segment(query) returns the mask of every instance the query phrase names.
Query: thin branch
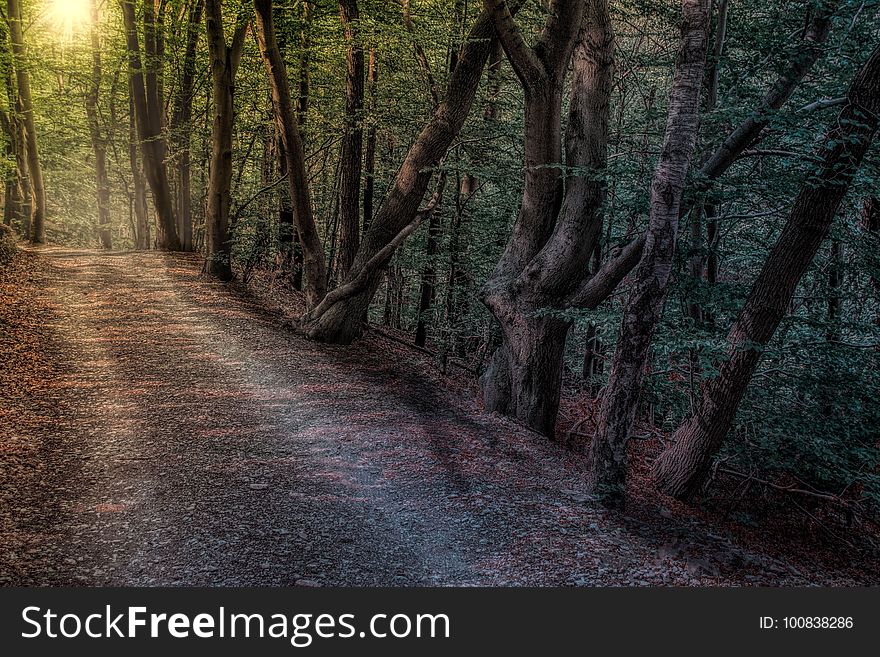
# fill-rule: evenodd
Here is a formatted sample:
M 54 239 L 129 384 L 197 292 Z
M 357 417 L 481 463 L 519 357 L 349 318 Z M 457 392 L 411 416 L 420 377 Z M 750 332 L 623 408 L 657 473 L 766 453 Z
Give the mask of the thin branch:
M 491 14 L 498 36 L 516 74 L 524 85 L 530 87 L 546 77 L 546 72 L 542 63 L 534 51 L 525 40 L 515 20 L 506 0 L 484 0 L 485 10 Z
M 614 252 L 611 256 L 602 266 L 599 271 L 569 296 L 565 303 L 565 307 L 576 308 L 595 309 L 601 303 L 610 296 L 619 284 L 635 267 L 640 261 L 647 236 L 643 234 L 636 239 Z
M 428 205 L 417 212 L 413 220 L 407 225 L 390 241 L 363 265 L 355 276 L 346 283 L 329 292 L 313 310 L 303 315 L 299 323 L 304 324 L 313 322 L 320 318 L 330 307 L 361 292 L 369 283 L 371 276 L 391 258 L 397 248 L 414 232 L 418 229 L 425 217 L 429 216 L 439 204 L 443 194 L 447 178 L 447 172 L 443 171 L 440 175 L 435 193 Z

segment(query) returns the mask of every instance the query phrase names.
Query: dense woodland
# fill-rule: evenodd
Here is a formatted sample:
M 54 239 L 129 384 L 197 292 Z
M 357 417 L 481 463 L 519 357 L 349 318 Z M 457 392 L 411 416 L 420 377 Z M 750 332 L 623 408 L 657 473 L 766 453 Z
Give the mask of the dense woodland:
M 429 352 L 449 374 L 478 378 L 484 406 L 589 456 L 583 475 L 596 495 L 612 506 L 621 503 L 629 469 L 627 446 L 646 431 L 665 437 L 649 478 L 660 492 L 691 501 L 723 476 L 829 504 L 850 516 L 876 517 L 880 498 L 880 153 L 872 142 L 880 120 L 880 2 L 865 0 L 7 0 L 0 23 L 2 49 L 3 223 L 28 240 L 106 249 L 192 251 L 202 255 L 206 276 L 247 283 L 267 276 L 294 291 L 302 306 L 296 329 L 317 341 L 350 345 L 371 325 Z M 561 429 L 560 403 L 574 399 L 583 415 Z

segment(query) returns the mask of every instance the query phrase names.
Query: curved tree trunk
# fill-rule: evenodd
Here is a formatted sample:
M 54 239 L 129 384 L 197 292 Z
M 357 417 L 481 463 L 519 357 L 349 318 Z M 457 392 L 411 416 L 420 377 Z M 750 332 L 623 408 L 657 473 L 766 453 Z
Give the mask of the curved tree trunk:
M 570 322 L 549 321 L 540 312 L 555 305 L 555 301 L 540 295 L 529 295 L 530 289 L 521 284 L 513 291 L 511 285 L 548 239 L 559 210 L 562 191 L 561 160 L 561 126 L 562 86 L 555 81 L 539 93 L 533 90 L 526 93 L 525 121 L 526 165 L 521 208 L 513 234 L 498 266 L 481 294 L 482 300 L 501 325 L 503 340 L 480 381 L 486 410 L 509 416 L 549 437 L 553 437 L 560 394 L 564 347 Z
M 7 13 L 13 56 L 13 64 L 17 81 L 18 99 L 26 146 L 26 155 L 33 203 L 31 221 L 31 241 L 36 244 L 46 243 L 45 227 L 46 213 L 46 196 L 40 158 L 29 75 L 26 62 L 27 50 L 23 35 L 21 5 L 20 0 L 8 0 Z
M 828 233 L 841 203 L 877 131 L 880 112 L 880 49 L 876 49 L 856 78 L 849 91 L 847 103 L 836 120 L 829 128 L 820 154 L 821 170 L 804 182 L 779 238 L 770 253 L 728 337 L 729 347 L 727 359 L 721 364 L 719 374 L 705 384 L 700 404 L 695 415 L 678 429 L 673 438 L 674 444 L 663 453 L 654 465 L 653 477 L 658 490 L 685 500 L 699 492 L 709 471 L 712 461 L 734 421 L 737 410 L 760 359 L 763 347 L 769 343 L 785 314 L 798 285 Z
M 348 344 L 362 334 L 364 317 L 381 279 L 382 270 L 394 253 L 385 251 L 404 230 L 413 223 L 433 173 L 460 131 L 474 101 L 484 67 L 492 48 L 494 28 L 491 19 L 485 12 L 477 20 L 464 44 L 455 70 L 449 80 L 445 97 L 410 149 L 381 208 L 367 229 L 344 286 L 350 293 L 340 295 L 320 313 L 310 313 L 303 318 L 303 329 L 310 338 L 325 342 Z M 345 286 L 356 278 L 367 281 L 363 285 Z M 387 258 L 375 258 L 378 254 L 387 252 Z
M 502 45 L 525 90 L 525 176 L 520 211 L 505 251 L 481 293 L 482 300 L 502 326 L 502 342 L 481 380 L 485 408 L 507 415 L 550 437 L 554 436 L 561 390 L 564 350 L 570 323 L 545 313 L 573 306 L 596 307 L 595 294 L 583 300 L 578 293 L 589 273 L 588 263 L 601 231 L 605 187 L 603 171 L 607 160 L 609 105 L 613 79 L 613 33 L 607 1 L 558 3 L 549 15 L 538 44 L 534 49 L 527 46 L 502 2 L 486 0 L 493 10 Z M 569 172 L 563 197 L 561 113 L 563 84 L 570 58 L 573 74 L 568 123 L 565 136 L 565 164 Z
M 650 220 L 643 254 L 635 274 L 622 322 L 622 327 L 612 362 L 609 380 L 599 411 L 598 431 L 591 445 L 588 484 L 595 493 L 613 506 L 623 499 L 626 473 L 626 445 L 634 423 L 650 346 L 665 300 L 676 246 L 681 198 L 698 135 L 701 91 L 706 68 L 709 25 L 708 0 L 682 0 L 682 44 L 670 95 L 665 141 L 652 182 Z
M 275 115 L 287 160 L 288 182 L 294 213 L 294 219 L 303 251 L 304 290 L 309 308 L 316 306 L 325 295 L 327 282 L 325 256 L 315 222 L 302 142 L 297 119 L 291 99 L 290 87 L 285 64 L 277 44 L 274 25 L 271 0 L 255 0 L 256 20 L 256 31 L 263 61 L 269 77 Z

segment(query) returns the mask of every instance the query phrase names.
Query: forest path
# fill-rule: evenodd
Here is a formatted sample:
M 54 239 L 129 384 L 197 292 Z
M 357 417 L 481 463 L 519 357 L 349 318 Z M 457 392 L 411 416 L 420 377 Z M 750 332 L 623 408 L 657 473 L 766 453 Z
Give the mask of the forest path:
M 743 552 L 721 537 L 693 539 L 688 527 L 672 524 L 662 531 L 592 505 L 581 484 L 583 463 L 574 455 L 508 422 L 479 412 L 474 403 L 444 391 L 440 376 L 427 371 L 423 361 L 392 358 L 374 345 L 329 347 L 309 342 L 282 327 L 276 315 L 201 277 L 195 257 L 156 253 L 111 253 L 50 248 L 33 252 L 28 282 L 10 292 L 23 298 L 8 326 L 25 337 L 0 339 L 0 361 L 6 360 L 0 394 L 0 584 L 177 585 L 367 585 L 470 584 L 591 585 L 804 582 L 781 566 L 768 570 L 768 560 Z

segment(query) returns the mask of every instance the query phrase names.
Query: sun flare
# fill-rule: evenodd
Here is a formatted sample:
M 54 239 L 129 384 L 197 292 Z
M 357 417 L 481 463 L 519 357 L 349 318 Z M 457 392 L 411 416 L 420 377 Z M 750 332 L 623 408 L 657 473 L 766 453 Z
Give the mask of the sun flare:
M 53 22 L 56 26 L 58 30 L 66 36 L 71 36 L 75 33 L 81 31 L 85 26 L 89 25 L 91 18 L 91 0 L 50 0 L 50 4 L 49 13 Z

